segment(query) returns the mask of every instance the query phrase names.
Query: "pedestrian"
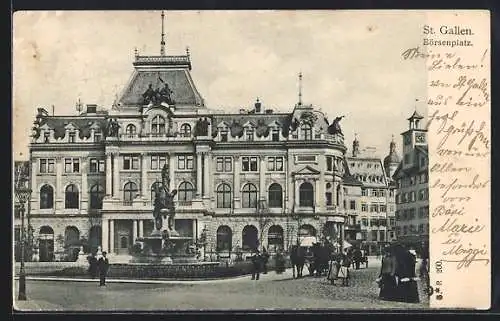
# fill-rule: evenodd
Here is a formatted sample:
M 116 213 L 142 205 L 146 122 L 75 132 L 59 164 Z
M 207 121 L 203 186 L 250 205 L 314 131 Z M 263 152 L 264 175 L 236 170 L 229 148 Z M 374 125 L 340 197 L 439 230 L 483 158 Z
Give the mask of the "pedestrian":
M 363 254 L 360 249 L 356 248 L 353 253 L 353 259 L 355 263 L 355 268 L 357 271 L 360 267 L 360 265 Z
M 108 272 L 109 266 L 109 261 L 107 257 L 106 256 L 107 253 L 104 251 L 102 253 L 102 257 L 98 259 L 98 264 L 100 280 L 100 286 L 106 286 L 106 277 Z
M 262 268 L 263 274 L 267 274 L 267 266 L 269 258 L 269 254 L 266 249 L 267 248 L 263 247 L 261 256 L 262 258 Z
M 258 249 L 256 248 L 254 251 L 254 253 L 251 258 L 252 264 L 252 276 L 251 280 L 259 280 L 261 267 L 262 265 L 262 258 L 260 254 Z
M 383 300 L 387 300 L 391 301 L 396 298 L 396 261 L 394 256 L 393 256 L 390 248 L 386 248 L 384 251 L 384 255 L 382 259 L 382 263 L 378 281 L 380 289 L 379 298 Z
M 348 256 L 343 253 L 341 253 L 341 259 L 340 266 L 338 274 L 338 279 L 339 277 L 342 281 L 342 286 L 349 286 L 350 274 L 349 266 L 351 265 L 350 258 L 349 260 Z
M 97 276 L 98 272 L 98 261 L 94 253 L 91 253 L 88 257 L 89 266 L 88 271 L 92 279 L 93 279 Z
M 416 266 L 416 254 L 414 250 L 410 251 L 406 249 L 401 245 L 396 245 L 394 249 L 394 254 L 396 258 L 396 282 L 397 286 L 396 289 L 396 301 L 411 303 L 418 303 L 419 301 L 418 287 L 416 281 L 415 264 Z
M 275 269 L 277 274 L 282 274 L 285 270 L 285 258 L 283 254 L 281 247 L 277 252 L 275 256 L 275 265 L 276 269 Z
M 335 280 L 337 280 L 341 264 L 341 259 L 339 254 L 334 254 L 336 255 L 333 255 L 332 259 L 329 263 L 329 268 L 327 276 L 327 280 L 329 280 L 332 285 L 335 285 Z
M 419 276 L 422 281 L 422 286 L 423 284 L 424 288 L 425 293 L 428 293 L 430 285 L 429 280 L 429 276 L 428 257 L 426 251 L 423 251 L 421 261 L 419 269 Z

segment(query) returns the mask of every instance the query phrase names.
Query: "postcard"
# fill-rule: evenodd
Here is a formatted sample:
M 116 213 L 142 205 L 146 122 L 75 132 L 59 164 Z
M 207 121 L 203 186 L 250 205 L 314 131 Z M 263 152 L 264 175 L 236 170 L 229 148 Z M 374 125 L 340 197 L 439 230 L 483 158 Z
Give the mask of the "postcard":
M 488 309 L 491 301 L 490 142 L 490 12 L 473 10 L 445 11 L 418 10 L 176 11 L 21 11 L 13 13 L 13 225 L 13 304 L 15 311 L 160 311 L 242 311 L 380 309 L 426 310 L 443 308 Z

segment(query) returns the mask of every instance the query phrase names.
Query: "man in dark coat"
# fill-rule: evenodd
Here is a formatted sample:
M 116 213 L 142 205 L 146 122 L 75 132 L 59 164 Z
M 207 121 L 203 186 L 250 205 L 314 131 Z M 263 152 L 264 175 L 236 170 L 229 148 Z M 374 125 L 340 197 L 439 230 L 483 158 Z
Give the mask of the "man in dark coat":
M 107 273 L 109 268 L 109 261 L 107 257 L 106 256 L 107 253 L 104 251 L 102 253 L 102 257 L 98 259 L 98 264 L 100 280 L 100 286 L 106 286 L 105 282 L 106 280 Z
M 262 256 L 261 254 L 262 260 L 262 266 L 263 274 L 267 274 L 267 266 L 269 259 L 270 256 L 265 247 L 263 247 Z
M 90 253 L 92 254 L 88 257 L 89 267 L 88 271 L 92 279 L 93 279 L 97 276 L 98 272 L 98 263 L 97 259 L 94 254 L 95 253 Z
M 356 270 L 358 270 L 360 268 L 360 264 L 362 259 L 362 253 L 360 249 L 356 248 L 353 253 L 353 258 L 355 265 Z
M 262 258 L 260 254 L 258 249 L 255 249 L 253 256 L 251 257 L 252 265 L 252 280 L 259 280 L 261 267 L 262 263 Z
M 381 269 L 379 275 L 379 280 L 380 292 L 379 297 L 383 300 L 395 300 L 397 295 L 396 292 L 396 266 L 397 264 L 396 259 L 392 253 L 392 251 L 390 248 L 386 248 L 384 252 L 384 256 L 382 259 Z

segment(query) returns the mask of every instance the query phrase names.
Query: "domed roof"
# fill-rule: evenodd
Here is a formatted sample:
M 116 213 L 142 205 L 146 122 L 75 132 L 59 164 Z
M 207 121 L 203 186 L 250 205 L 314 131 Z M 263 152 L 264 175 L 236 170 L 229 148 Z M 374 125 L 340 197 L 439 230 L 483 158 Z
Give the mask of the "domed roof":
M 394 163 L 398 163 L 400 162 L 400 158 L 399 157 L 394 151 L 393 153 L 391 153 L 387 156 L 384 159 L 384 165 Z

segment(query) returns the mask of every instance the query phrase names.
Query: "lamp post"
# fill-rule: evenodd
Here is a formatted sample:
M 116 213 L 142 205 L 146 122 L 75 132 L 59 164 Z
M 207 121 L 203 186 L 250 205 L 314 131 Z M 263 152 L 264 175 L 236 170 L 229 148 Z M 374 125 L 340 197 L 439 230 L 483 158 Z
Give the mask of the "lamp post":
M 26 300 L 26 283 L 24 263 L 25 263 L 25 240 L 24 225 L 25 207 L 25 203 L 30 199 L 32 191 L 30 188 L 26 187 L 22 184 L 18 184 L 18 185 L 15 189 L 15 193 L 18 200 L 20 204 L 21 222 L 21 262 L 19 278 L 19 289 L 18 300 Z

